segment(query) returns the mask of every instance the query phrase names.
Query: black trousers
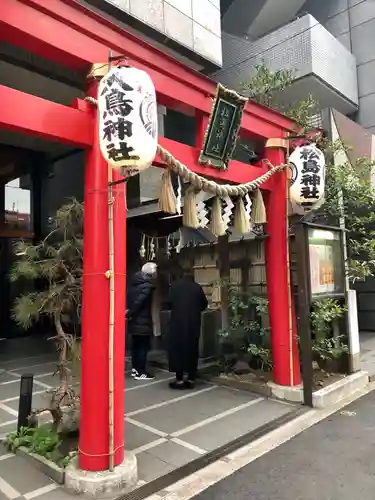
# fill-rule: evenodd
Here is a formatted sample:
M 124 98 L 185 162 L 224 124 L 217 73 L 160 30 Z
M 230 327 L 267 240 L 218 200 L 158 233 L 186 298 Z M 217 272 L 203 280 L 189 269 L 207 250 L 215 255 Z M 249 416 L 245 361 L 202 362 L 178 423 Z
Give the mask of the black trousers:
M 138 372 L 143 373 L 146 371 L 147 359 L 148 353 L 151 347 L 151 337 L 147 335 L 144 336 L 140 335 L 132 335 L 132 368 L 137 370 Z
M 192 382 L 194 382 L 196 378 L 196 370 L 190 370 L 188 374 L 188 380 Z M 179 381 L 183 381 L 184 373 L 182 372 L 176 372 L 176 380 Z

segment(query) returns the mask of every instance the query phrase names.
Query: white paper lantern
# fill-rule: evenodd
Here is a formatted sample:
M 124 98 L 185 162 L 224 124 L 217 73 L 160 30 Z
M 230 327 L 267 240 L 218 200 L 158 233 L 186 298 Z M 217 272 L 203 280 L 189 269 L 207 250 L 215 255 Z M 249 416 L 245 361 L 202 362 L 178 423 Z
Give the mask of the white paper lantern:
M 296 212 L 302 211 L 306 211 L 314 209 L 322 199 L 324 195 L 325 181 L 325 161 L 324 154 L 314 144 L 297 147 L 289 157 L 289 162 L 292 166 L 292 174 L 290 190 L 289 192 L 291 205 L 296 207 Z
M 98 101 L 100 148 L 105 160 L 125 177 L 129 177 L 135 175 L 151 166 L 156 154 L 158 133 L 157 126 L 157 107 L 155 89 L 150 76 L 145 72 L 132 67 L 113 67 L 102 79 L 99 86 Z

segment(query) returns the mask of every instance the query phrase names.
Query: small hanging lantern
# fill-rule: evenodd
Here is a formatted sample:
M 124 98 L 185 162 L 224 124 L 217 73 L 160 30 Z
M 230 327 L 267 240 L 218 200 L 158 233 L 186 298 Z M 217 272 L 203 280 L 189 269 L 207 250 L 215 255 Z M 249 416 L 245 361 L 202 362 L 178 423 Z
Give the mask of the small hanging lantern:
M 151 166 L 156 154 L 158 133 L 157 126 L 157 107 L 155 89 L 150 76 L 145 72 L 132 67 L 123 66 L 112 68 L 102 79 L 99 85 L 98 101 L 100 148 L 105 160 L 124 177 L 129 177 L 135 175 Z
M 289 193 L 290 197 L 291 205 L 295 206 L 304 211 L 308 211 L 315 208 L 324 195 L 325 181 L 325 158 L 323 152 L 313 144 L 303 146 L 297 147 L 289 157 L 289 162 L 292 167 L 291 185 Z

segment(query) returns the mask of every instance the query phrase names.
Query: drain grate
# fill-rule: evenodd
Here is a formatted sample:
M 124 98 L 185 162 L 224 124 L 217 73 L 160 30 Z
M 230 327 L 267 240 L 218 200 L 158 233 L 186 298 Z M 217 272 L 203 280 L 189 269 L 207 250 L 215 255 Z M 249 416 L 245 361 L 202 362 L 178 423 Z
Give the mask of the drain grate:
M 196 459 L 181 467 L 174 470 L 167 474 L 147 483 L 133 491 L 118 497 L 114 500 L 142 500 L 154 494 L 159 491 L 167 488 L 171 485 L 207 466 L 240 448 L 258 439 L 268 433 L 287 423 L 307 411 L 303 408 L 296 408 L 290 412 L 220 447 Z

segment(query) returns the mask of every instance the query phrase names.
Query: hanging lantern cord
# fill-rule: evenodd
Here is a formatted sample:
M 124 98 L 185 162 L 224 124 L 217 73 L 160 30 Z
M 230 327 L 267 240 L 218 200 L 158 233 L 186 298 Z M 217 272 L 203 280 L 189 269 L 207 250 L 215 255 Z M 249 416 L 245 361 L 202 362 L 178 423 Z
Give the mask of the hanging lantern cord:
M 166 163 L 168 167 L 183 179 L 188 182 L 198 191 L 203 191 L 211 193 L 220 197 L 242 197 L 251 192 L 257 189 L 271 178 L 277 172 L 284 170 L 291 165 L 285 164 L 274 166 L 266 158 L 261 161 L 269 167 L 269 171 L 256 179 L 250 182 L 242 184 L 218 184 L 199 175 L 193 172 L 185 165 L 178 160 L 162 146 L 158 145 L 157 152 Z M 97 100 L 92 97 L 88 96 L 84 99 L 93 105 L 97 106 Z

